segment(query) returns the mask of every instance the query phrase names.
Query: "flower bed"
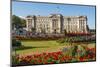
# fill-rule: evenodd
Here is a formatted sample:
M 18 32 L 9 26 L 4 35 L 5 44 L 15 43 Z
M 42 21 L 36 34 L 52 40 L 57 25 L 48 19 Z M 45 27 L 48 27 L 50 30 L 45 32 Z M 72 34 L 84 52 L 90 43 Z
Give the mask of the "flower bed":
M 74 50 L 75 54 L 73 57 L 72 53 L 74 52 L 70 52 L 70 54 L 66 53 L 68 52 L 57 51 L 59 52 L 46 53 L 36 54 L 24 56 L 19 56 L 18 54 L 15 58 L 15 56 L 12 58 L 14 58 L 13 62 L 14 60 L 13 64 L 21 65 L 25 65 L 34 64 L 32 65 L 39 64 L 54 64 L 61 63 L 76 62 L 91 61 L 95 60 L 95 48 L 86 48 L 85 50 L 85 54 L 83 55 L 80 54 L 81 52 L 82 51 L 77 49 L 76 52 Z

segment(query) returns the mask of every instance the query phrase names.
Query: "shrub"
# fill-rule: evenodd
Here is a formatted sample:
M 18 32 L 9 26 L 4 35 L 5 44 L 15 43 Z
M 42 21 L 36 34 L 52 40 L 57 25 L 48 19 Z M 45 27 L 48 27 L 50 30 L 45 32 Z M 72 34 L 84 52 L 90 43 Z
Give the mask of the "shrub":
M 22 46 L 22 45 L 21 41 L 14 39 L 12 39 L 12 47 L 18 47 Z
M 72 57 L 75 57 L 76 53 L 77 55 L 78 46 L 75 45 L 72 50 Z

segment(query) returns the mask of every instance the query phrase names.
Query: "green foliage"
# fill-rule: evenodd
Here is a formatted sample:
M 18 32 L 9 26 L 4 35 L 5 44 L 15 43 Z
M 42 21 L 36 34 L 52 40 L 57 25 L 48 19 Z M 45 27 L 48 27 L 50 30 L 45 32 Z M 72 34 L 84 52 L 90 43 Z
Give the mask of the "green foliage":
M 63 43 L 67 41 L 64 39 L 60 39 L 56 41 L 59 43 Z
M 22 45 L 21 41 L 14 39 L 12 39 L 12 47 L 18 47 L 22 46 Z
M 26 21 L 23 19 L 15 15 L 13 15 L 12 18 L 12 28 L 15 28 L 13 27 L 17 28 L 17 29 L 21 27 L 25 27 L 26 25 Z
M 19 18 L 21 19 L 21 23 L 22 27 L 26 27 L 26 23 L 25 19 L 23 19 Z
M 66 55 L 74 57 L 79 56 L 80 57 L 84 57 L 82 56 L 86 55 L 86 51 L 84 47 L 80 45 L 78 45 L 72 44 L 74 45 L 70 45 L 70 47 L 68 47 L 66 51 L 61 50 L 63 51 L 61 52 L 64 52 Z M 79 52 L 78 53 L 78 51 L 79 51 Z
M 72 53 L 72 57 L 75 57 L 76 53 L 77 55 L 78 46 L 74 45 L 76 46 L 73 46 Z
M 85 40 L 87 38 L 79 36 L 75 36 L 73 37 L 68 37 L 57 40 L 58 43 L 67 43 L 71 44 L 75 42 L 80 42 Z
M 12 23 L 17 24 L 21 22 L 21 20 L 18 16 L 14 15 L 12 17 Z
M 82 57 L 86 54 L 86 50 L 85 49 L 87 48 L 82 47 L 84 46 L 78 45 L 78 50 L 81 52 L 78 52 L 78 54 L 81 58 Z
M 12 56 L 12 64 L 19 64 L 20 63 L 18 57 L 16 56 Z

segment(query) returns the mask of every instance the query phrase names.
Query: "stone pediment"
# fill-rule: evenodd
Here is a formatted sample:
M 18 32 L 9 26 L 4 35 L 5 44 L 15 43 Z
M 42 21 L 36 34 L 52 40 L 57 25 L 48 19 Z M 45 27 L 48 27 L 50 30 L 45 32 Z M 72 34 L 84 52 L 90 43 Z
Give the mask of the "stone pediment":
M 52 18 L 56 18 L 60 17 L 60 14 L 52 14 L 48 17 Z

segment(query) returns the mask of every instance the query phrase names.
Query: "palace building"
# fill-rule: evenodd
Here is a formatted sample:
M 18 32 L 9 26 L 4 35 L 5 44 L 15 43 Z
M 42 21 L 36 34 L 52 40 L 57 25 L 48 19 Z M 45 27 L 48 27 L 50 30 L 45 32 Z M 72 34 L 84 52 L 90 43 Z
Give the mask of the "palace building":
M 39 16 L 41 15 L 37 16 L 33 15 L 35 16 L 27 16 L 26 19 L 26 25 L 27 31 L 32 31 L 33 30 L 37 33 L 64 33 L 62 32 L 66 31 L 66 33 L 88 33 L 87 17 L 88 16 L 64 16 L 60 14 L 51 14 L 48 16 Z

